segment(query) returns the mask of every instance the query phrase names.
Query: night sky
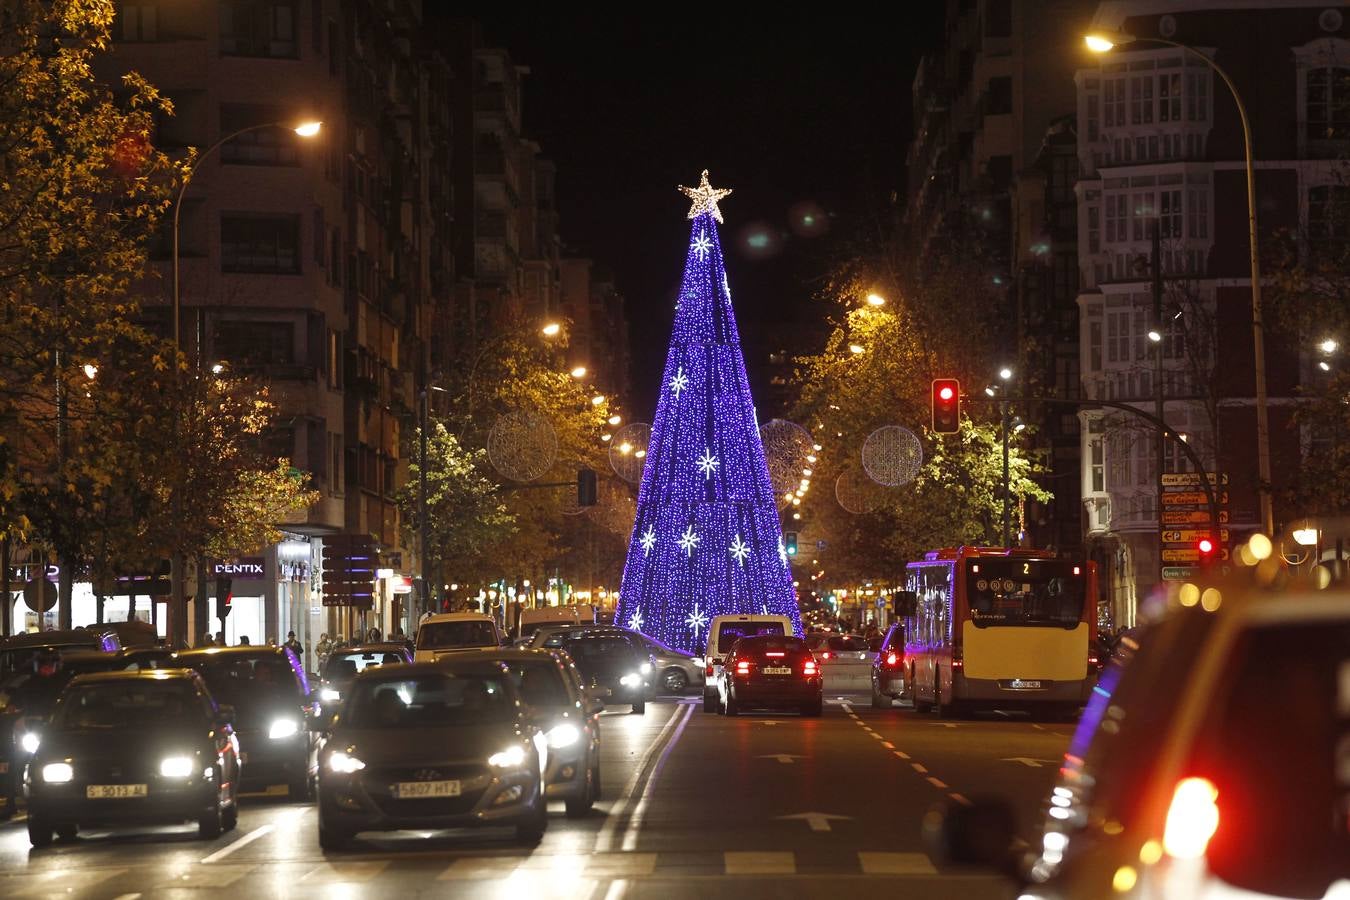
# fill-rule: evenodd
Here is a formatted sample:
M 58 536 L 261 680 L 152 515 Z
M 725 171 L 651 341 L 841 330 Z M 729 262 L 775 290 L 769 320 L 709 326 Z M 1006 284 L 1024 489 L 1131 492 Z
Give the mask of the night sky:
M 838 244 L 861 229 L 877 230 L 891 213 L 891 192 L 902 192 L 903 158 L 910 131 L 910 86 L 920 53 L 939 41 L 943 3 L 909 4 L 904 24 L 862 15 L 826 19 L 818 7 L 776 10 L 771 18 L 740 12 L 699 13 L 697 6 L 669 19 L 586 18 L 575 6 L 522 11 L 514 3 L 457 10 L 480 21 L 487 45 L 504 47 L 532 73 L 525 79 L 524 130 L 558 166 L 558 194 L 564 251 L 612 268 L 627 300 L 634 364 L 630 419 L 651 421 L 688 239 L 687 202 L 675 185 L 697 185 L 701 169 L 708 168 L 712 184 L 736 191 L 723 202 L 722 242 L 752 385 L 762 421 L 783 411 L 765 407 L 763 360 L 774 345 L 809 350 L 823 332 L 826 309 L 809 300 Z

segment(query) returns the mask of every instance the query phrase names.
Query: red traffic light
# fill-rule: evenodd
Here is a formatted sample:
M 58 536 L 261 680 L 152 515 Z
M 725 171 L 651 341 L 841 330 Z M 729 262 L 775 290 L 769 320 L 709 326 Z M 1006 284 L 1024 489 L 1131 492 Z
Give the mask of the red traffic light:
M 960 410 L 960 389 L 958 380 L 946 378 L 932 380 L 931 407 L 931 431 L 940 434 L 951 434 L 959 432 Z
M 1212 553 L 1214 549 L 1213 541 L 1207 538 L 1203 538 L 1198 541 L 1197 548 L 1201 555 L 1207 555 Z
M 952 387 L 948 385 L 943 385 L 938 392 L 939 398 L 942 400 L 951 400 L 954 395 L 954 391 Z

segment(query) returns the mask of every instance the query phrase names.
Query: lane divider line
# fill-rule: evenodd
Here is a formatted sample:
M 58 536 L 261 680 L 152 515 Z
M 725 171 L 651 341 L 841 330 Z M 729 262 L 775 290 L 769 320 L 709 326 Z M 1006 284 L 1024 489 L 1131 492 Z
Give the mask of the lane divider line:
M 694 710 L 692 704 L 684 707 L 684 715 L 665 745 L 651 773 L 646 780 L 642 793 L 631 815 L 623 837 L 622 848 L 626 852 L 636 849 L 637 839 L 646 809 L 667 759 L 678 742 Z
M 626 879 L 618 879 L 611 882 L 604 896 L 604 900 L 621 900 L 627 891 L 628 883 Z
M 894 750 L 895 748 L 894 744 L 888 741 L 883 741 L 882 746 L 887 749 Z
M 944 790 L 948 788 L 948 785 L 943 782 L 939 779 L 930 775 L 926 780 L 936 788 Z
M 608 852 L 614 840 L 614 835 L 618 822 L 644 774 L 651 757 L 662 744 L 666 736 L 674 725 L 681 712 L 680 708 L 676 706 L 660 732 L 639 760 L 634 772 L 618 799 L 611 808 L 604 824 L 596 838 L 594 852 Z
M 921 774 L 927 774 L 929 770 L 920 763 L 911 763 L 912 768 L 917 772 Z
M 200 864 L 211 864 L 227 857 L 247 845 L 275 831 L 275 824 L 266 824 L 244 835 L 225 847 L 201 859 Z
M 898 750 L 894 750 L 894 755 L 901 759 L 908 760 L 911 758 L 908 754 L 902 751 Z
M 965 806 L 971 806 L 972 804 L 970 800 L 963 795 L 957 792 L 951 792 L 947 795 L 954 801 Z

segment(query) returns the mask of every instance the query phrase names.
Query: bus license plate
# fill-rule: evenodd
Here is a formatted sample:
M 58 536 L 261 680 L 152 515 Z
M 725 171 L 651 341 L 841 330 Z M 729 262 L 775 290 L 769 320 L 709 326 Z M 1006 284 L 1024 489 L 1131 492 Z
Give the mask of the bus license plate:
M 148 796 L 148 788 L 146 784 L 123 784 L 119 785 L 88 785 L 86 789 L 86 795 L 88 799 L 109 799 L 142 798 Z
M 1040 689 L 1042 686 L 1042 682 L 1038 680 L 1034 680 L 1012 679 L 1009 686 L 1013 689 Z
M 777 666 L 775 667 L 766 667 L 762 670 L 765 675 L 788 675 L 792 674 L 792 669 L 789 667 Z
M 457 780 L 444 780 L 442 781 L 412 782 L 402 782 L 393 784 L 393 795 L 399 799 L 436 798 L 461 796 L 461 783 Z

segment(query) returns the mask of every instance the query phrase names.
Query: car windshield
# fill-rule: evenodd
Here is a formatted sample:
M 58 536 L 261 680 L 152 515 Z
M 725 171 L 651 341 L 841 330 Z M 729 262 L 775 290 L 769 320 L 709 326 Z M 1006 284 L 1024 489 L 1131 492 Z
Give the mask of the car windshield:
M 971 619 L 977 627 L 1000 626 L 1075 626 L 1082 618 L 1086 592 L 1086 580 L 1083 567 L 1064 560 L 981 559 L 968 561 L 966 587 Z
M 559 666 L 551 660 L 521 660 L 507 661 L 513 682 L 522 701 L 528 706 L 542 708 L 568 706 L 571 701 Z
M 636 664 L 636 655 L 627 638 L 617 637 L 584 637 L 571 640 L 565 644 L 565 648 L 572 657 L 578 669 L 586 675 L 595 671 L 611 669 L 617 666 L 632 666 Z
M 77 685 L 66 691 L 53 718 L 53 726 L 64 729 L 137 729 L 181 722 L 186 715 L 204 719 L 204 707 L 189 684 L 182 681 L 145 680 Z
M 850 635 L 837 635 L 829 638 L 825 643 L 826 648 L 831 651 L 858 652 L 868 650 L 867 641 L 860 636 Z
M 1333 882 L 1350 877 L 1350 702 L 1350 624 L 1314 621 L 1247 629 L 1237 643 L 1224 676 L 1219 680 L 1222 690 L 1198 734 L 1189 768 L 1181 775 L 1207 778 L 1217 790 L 1218 826 L 1206 854 L 1210 870 L 1232 886 L 1257 893 L 1289 897 L 1322 897 Z
M 371 652 L 345 653 L 329 657 L 323 671 L 324 679 L 331 682 L 348 682 L 365 669 L 381 666 L 405 663 L 407 658 L 395 651 L 373 651 Z
M 508 722 L 514 714 L 514 704 L 500 678 L 475 674 L 446 673 L 421 675 L 403 679 L 360 680 L 355 685 L 346 720 L 348 726 L 363 729 L 401 729 L 432 728 Z
M 720 623 L 717 642 L 717 654 L 725 654 L 736 641 L 741 638 L 762 635 L 774 635 L 783 636 L 785 632 L 782 622 L 776 621 L 737 621 Z
M 427 650 L 490 646 L 495 646 L 499 643 L 494 625 L 491 621 L 477 620 L 427 622 L 418 629 L 416 648 Z
M 275 655 L 255 657 L 221 655 L 183 661 L 199 672 L 216 701 L 234 706 L 239 717 L 238 724 L 248 725 L 254 718 L 253 711 L 272 708 L 281 703 L 299 703 L 303 695 L 295 673 L 286 659 Z
M 807 642 L 799 638 L 788 636 L 762 636 L 741 640 L 736 646 L 737 655 L 757 656 L 771 654 L 799 656 L 810 652 Z

